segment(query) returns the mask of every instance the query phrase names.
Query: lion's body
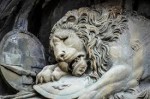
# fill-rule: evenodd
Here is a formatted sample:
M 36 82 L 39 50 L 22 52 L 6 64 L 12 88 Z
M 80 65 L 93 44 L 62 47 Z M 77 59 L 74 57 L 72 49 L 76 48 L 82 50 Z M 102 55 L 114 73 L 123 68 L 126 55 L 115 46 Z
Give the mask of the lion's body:
M 121 10 L 120 12 L 113 12 L 114 9 L 117 9 L 117 10 L 114 11 L 119 11 L 118 9 L 114 7 L 108 6 L 95 6 L 95 8 L 82 8 L 68 12 L 65 16 L 56 23 L 52 30 L 52 35 L 55 35 L 55 31 L 60 29 L 63 30 L 73 30 L 83 43 L 86 51 L 88 60 L 91 62 L 91 70 L 95 73 L 96 71 L 100 78 L 97 81 L 97 82 L 92 85 L 88 88 L 87 87 L 87 92 L 91 92 L 94 98 L 95 99 L 101 99 L 101 98 L 109 96 L 111 94 L 127 90 L 134 87 L 138 86 L 139 81 L 141 78 L 145 69 L 144 67 L 144 63 L 143 59 L 144 55 L 144 49 L 141 40 L 143 39 L 135 35 L 141 33 L 135 33 L 137 27 L 135 28 L 131 19 L 127 19 L 125 16 L 121 14 Z M 83 95 L 79 98 L 86 98 L 91 97 L 91 94 L 87 95 Z M 45 75 L 40 74 L 40 77 Z M 51 39 L 54 37 L 52 36 L 49 38 Z M 44 73 L 46 73 L 45 70 Z

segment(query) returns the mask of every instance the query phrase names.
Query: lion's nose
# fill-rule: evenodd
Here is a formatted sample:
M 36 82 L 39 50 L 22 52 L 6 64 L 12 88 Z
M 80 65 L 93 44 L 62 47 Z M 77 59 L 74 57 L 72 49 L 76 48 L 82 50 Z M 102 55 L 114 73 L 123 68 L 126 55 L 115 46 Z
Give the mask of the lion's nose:
M 59 61 L 63 61 L 65 56 L 65 51 L 63 51 L 59 53 L 58 58 Z

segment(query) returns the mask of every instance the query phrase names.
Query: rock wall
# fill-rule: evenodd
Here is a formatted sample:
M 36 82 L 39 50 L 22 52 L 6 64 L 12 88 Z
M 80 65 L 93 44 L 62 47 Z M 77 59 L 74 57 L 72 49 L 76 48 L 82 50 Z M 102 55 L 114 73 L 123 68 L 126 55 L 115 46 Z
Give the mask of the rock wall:
M 50 52 L 49 54 L 49 35 L 52 27 L 67 11 L 78 8 L 83 7 L 88 7 L 92 5 L 104 2 L 112 1 L 115 2 L 120 2 L 122 6 L 124 9 L 125 13 L 132 12 L 137 13 L 144 16 L 149 19 L 150 17 L 150 1 L 148 0 L 35 0 L 33 7 L 30 12 L 28 16 L 28 31 L 32 33 L 36 36 L 37 36 L 44 46 L 45 48 L 46 54 L 47 64 L 51 64 L 55 62 L 51 57 L 49 59 L 49 56 L 52 56 Z M 33 1 L 29 0 L 0 0 L 0 40 L 2 39 L 5 34 L 12 30 L 14 26 L 15 20 L 20 11 L 29 10 L 25 8 L 32 3 L 29 3 Z M 15 93 L 10 89 L 4 81 L 3 80 L 1 75 L 0 77 L 0 94 L 4 95 L 5 94 L 11 94 Z M 50 60 L 49 62 L 47 61 Z

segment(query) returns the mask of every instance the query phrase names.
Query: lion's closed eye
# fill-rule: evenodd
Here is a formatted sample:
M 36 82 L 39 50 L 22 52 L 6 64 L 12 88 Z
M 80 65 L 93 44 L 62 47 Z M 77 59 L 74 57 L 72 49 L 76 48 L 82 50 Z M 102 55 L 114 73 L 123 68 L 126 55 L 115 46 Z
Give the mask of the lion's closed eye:
M 54 35 L 53 40 L 54 45 L 56 45 L 60 42 L 65 42 L 68 38 L 68 36 L 64 37 L 61 37 L 55 36 Z
M 53 38 L 53 42 L 57 42 L 61 41 L 58 37 L 54 36 Z
M 68 37 L 59 38 L 62 40 L 65 41 L 69 38 Z

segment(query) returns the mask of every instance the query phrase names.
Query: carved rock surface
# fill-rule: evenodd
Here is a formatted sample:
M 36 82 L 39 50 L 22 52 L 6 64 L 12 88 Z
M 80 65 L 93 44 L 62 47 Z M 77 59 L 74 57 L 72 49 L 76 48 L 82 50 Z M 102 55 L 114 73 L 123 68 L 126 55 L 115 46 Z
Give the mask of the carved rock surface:
M 36 37 L 32 34 L 18 30 L 13 30 L 4 36 L 4 37 L 0 44 L 0 57 L 1 71 L 3 76 L 7 82 L 8 83 L 15 89 L 17 90 L 28 89 L 27 85 L 32 85 L 33 83 L 33 78 L 29 76 L 35 76 L 43 67 L 46 64 L 45 61 L 44 49 L 42 45 Z

